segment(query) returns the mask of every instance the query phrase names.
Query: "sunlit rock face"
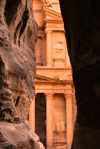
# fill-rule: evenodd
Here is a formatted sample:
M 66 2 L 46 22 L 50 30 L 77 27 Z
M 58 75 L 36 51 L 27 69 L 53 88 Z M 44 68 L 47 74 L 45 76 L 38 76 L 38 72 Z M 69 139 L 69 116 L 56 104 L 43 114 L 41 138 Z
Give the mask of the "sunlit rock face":
M 14 149 L 34 149 L 44 149 L 43 145 L 39 142 L 39 139 L 37 135 L 33 133 L 33 132 L 30 127 L 28 122 L 27 122 L 30 104 L 33 98 L 34 94 L 34 87 L 35 65 L 35 49 L 34 49 L 37 38 L 37 28 L 38 30 L 37 24 L 34 19 L 33 12 L 33 4 L 32 0 L 0 0 L 0 149 L 7 149 L 5 148 Z
M 65 26 L 68 49 L 73 71 L 73 78 L 76 91 L 77 111 L 77 118 L 74 131 L 73 143 L 72 144 L 72 149 L 96 149 L 100 148 L 100 94 L 100 8 L 100 1 L 98 0 L 97 1 L 91 0 L 75 0 L 71 1 L 69 0 L 63 1 L 65 0 L 60 0 L 61 9 L 64 22 Z

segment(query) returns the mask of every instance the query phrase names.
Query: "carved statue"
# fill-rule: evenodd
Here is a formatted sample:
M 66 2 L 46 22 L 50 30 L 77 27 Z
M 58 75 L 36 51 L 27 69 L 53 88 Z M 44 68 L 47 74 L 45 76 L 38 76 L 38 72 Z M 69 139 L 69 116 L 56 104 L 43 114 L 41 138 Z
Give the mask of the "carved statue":
M 57 44 L 55 48 L 54 46 L 55 53 L 55 57 L 61 57 L 61 54 L 63 50 L 62 44 L 64 43 L 61 41 L 57 41 Z
M 42 41 L 40 37 L 37 41 L 36 48 L 35 46 L 36 56 L 36 63 L 40 62 L 41 64 L 42 62 L 42 51 L 43 47 L 42 46 Z
M 56 124 L 56 129 L 57 133 L 59 133 L 65 131 L 65 122 L 63 121 L 61 121 Z

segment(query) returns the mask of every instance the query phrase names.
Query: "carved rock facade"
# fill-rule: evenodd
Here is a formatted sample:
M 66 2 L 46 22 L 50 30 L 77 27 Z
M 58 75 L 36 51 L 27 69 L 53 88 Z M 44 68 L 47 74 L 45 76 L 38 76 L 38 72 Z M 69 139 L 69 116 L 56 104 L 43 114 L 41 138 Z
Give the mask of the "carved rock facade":
M 76 118 L 76 111 L 75 98 L 74 93 L 75 95 L 74 88 L 72 78 L 71 67 L 68 55 L 67 50 L 65 35 L 64 25 L 60 11 L 59 1 L 57 0 L 41 1 L 43 0 L 33 0 L 33 9 L 35 18 L 39 26 L 37 43 L 36 44 L 36 71 L 37 69 L 36 74 L 34 82 L 35 82 L 35 92 L 36 96 L 33 101 L 30 110 L 29 117 L 29 121 L 32 128 L 38 135 L 39 136 L 41 141 L 47 149 L 59 149 L 63 148 L 64 149 L 68 149 L 71 145 L 73 134 L 73 128 L 74 122 Z M 51 5 L 48 4 L 50 1 Z
M 42 144 L 38 142 L 40 140 L 39 139 L 36 134 L 34 134 L 30 127 L 28 122 L 24 121 L 28 119 L 29 107 L 34 95 L 34 82 L 33 82 L 35 74 L 35 50 L 34 50 L 36 39 L 37 41 L 37 25 L 34 18 L 33 13 L 33 2 L 30 0 L 24 0 L 26 1 L 20 0 L 1 0 L 0 3 L 0 148 L 5 149 L 5 148 L 16 149 L 24 148 L 25 149 L 31 148 L 38 149 L 43 148 Z

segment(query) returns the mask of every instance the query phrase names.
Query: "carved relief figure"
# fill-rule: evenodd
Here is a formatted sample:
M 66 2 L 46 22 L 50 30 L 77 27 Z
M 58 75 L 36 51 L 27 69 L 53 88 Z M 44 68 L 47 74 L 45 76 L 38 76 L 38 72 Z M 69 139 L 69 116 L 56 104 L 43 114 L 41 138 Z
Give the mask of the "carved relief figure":
M 56 129 L 57 133 L 58 133 L 62 132 L 66 130 L 65 126 L 65 122 L 63 121 L 61 121 L 56 124 Z
M 62 44 L 64 43 L 61 41 L 57 41 L 57 44 L 55 48 L 54 46 L 55 54 L 55 59 L 57 57 L 61 57 L 61 54 L 63 50 Z
M 36 56 L 37 60 L 41 60 L 42 53 L 41 50 L 43 48 L 39 47 L 38 47 L 36 51 Z
M 37 63 L 42 63 L 42 48 L 43 50 L 42 43 L 42 39 L 40 38 L 38 38 L 36 46 L 36 63 L 39 64 Z

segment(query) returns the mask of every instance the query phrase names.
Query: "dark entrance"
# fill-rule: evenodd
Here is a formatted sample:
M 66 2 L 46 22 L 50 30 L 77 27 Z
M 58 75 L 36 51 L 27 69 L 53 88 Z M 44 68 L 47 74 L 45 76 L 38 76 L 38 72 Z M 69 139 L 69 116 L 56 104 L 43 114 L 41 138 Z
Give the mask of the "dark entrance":
M 38 93 L 35 100 L 35 130 L 36 134 L 40 137 L 40 141 L 42 142 L 45 147 L 46 147 L 46 102 L 45 95 L 42 93 Z

